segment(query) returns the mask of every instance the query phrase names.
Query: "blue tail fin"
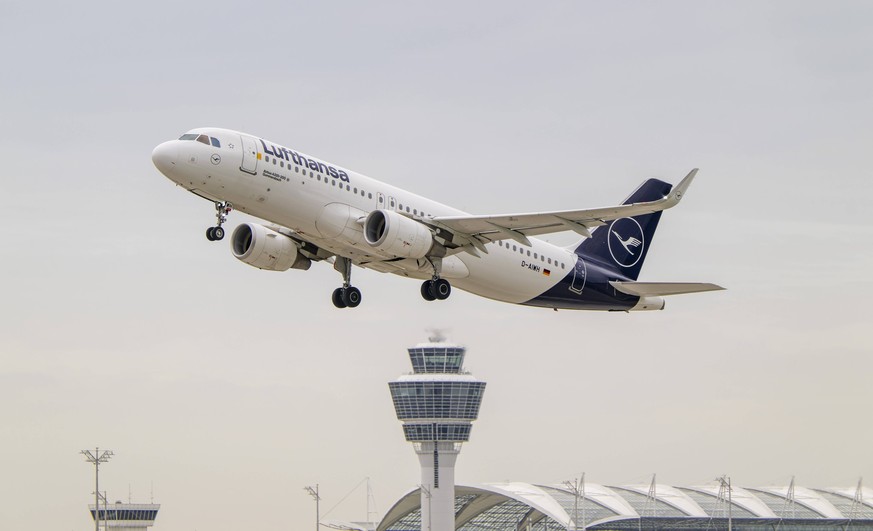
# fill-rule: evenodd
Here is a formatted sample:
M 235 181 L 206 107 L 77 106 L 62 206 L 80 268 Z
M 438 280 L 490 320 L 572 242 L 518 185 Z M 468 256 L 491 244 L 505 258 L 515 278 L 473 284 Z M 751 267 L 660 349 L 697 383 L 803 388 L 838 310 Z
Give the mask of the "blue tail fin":
M 595 260 L 609 266 L 631 280 L 637 280 L 662 213 L 662 211 L 629 218 L 621 218 L 610 222 L 596 229 L 590 238 L 584 240 L 575 250 L 576 254 L 586 259 Z M 648 179 L 622 203 L 628 204 L 652 201 L 667 196 L 672 188 L 671 184 L 655 179 Z

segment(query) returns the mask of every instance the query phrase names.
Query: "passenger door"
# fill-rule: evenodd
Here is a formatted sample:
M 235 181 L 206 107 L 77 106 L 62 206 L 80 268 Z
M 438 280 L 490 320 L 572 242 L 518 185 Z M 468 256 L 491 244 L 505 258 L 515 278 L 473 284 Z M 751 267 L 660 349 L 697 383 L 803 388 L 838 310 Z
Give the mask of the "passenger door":
M 240 169 L 241 171 L 255 175 L 257 174 L 257 169 L 258 155 L 256 142 L 255 138 L 245 135 L 240 135 L 241 137 L 243 154 Z

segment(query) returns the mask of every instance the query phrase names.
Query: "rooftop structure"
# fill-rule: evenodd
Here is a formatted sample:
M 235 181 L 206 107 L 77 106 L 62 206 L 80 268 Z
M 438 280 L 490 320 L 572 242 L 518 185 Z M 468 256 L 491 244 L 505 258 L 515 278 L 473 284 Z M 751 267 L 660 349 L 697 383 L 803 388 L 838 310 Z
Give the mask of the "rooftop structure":
M 462 443 L 469 440 L 472 422 L 477 418 L 486 383 L 463 371 L 465 351 L 463 347 L 443 342 L 440 338 L 432 338 L 429 343 L 420 344 L 408 349 L 414 373 L 405 375 L 390 383 L 389 387 L 398 419 L 402 421 L 406 440 L 413 443 L 421 465 L 420 505 L 423 509 L 419 530 L 440 531 L 454 529 L 454 465 Z
M 114 504 L 110 504 L 107 509 L 101 502 L 99 511 L 100 523 L 105 529 L 116 528 L 122 528 L 133 531 L 138 529 L 144 531 L 149 527 L 153 526 L 158 512 L 160 508 L 160 504 L 151 504 L 123 503 L 119 501 Z M 89 505 L 89 510 L 93 518 L 96 518 L 94 505 Z
M 453 506 L 455 519 L 453 528 L 460 531 L 503 530 L 533 531 L 596 530 L 725 530 L 729 528 L 779 531 L 832 529 L 836 531 L 873 531 L 873 489 L 858 487 L 830 488 L 811 488 L 796 486 L 732 487 L 728 488 L 722 483 L 693 486 L 677 486 L 657 484 L 607 486 L 587 483 L 579 494 L 567 485 L 536 485 L 512 482 L 472 486 L 457 486 Z M 378 527 L 378 531 L 408 531 L 422 529 L 422 509 L 418 490 L 413 490 L 403 497 L 390 509 Z

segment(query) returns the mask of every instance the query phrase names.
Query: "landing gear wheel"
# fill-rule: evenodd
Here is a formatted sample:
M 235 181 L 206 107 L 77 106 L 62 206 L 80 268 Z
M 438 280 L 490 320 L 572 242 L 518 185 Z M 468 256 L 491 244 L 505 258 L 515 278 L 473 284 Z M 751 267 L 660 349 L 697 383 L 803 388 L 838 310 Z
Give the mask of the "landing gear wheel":
M 224 229 L 220 226 L 219 226 L 212 228 L 212 235 L 214 240 L 217 241 L 222 240 L 224 237 L 225 233 Z
M 421 296 L 427 301 L 433 301 L 437 299 L 433 292 L 433 280 L 429 280 L 423 282 L 421 286 Z
M 214 233 L 214 227 L 209 227 L 206 231 L 206 236 L 209 241 L 213 241 L 215 240 Z
M 349 287 L 342 290 L 342 300 L 345 305 L 350 308 L 356 307 L 360 304 L 361 300 L 361 293 L 359 289 L 350 285 Z
M 346 308 L 347 306 L 346 302 L 344 302 L 343 292 L 343 288 L 338 288 L 333 291 L 332 296 L 332 301 L 336 308 Z
M 436 299 L 441 300 L 445 300 L 450 296 L 451 292 L 451 285 L 447 280 L 443 279 L 437 279 L 432 282 L 432 286 L 431 290 Z

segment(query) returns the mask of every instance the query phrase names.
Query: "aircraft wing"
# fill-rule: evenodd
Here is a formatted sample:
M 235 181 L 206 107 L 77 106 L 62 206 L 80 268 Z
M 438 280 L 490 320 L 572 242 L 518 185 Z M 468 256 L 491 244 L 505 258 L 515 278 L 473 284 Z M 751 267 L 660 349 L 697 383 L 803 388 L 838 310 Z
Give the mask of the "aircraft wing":
M 511 239 L 526 245 L 531 245 L 527 237 L 571 230 L 590 238 L 592 229 L 612 220 L 658 212 L 672 207 L 679 203 L 697 173 L 698 169 L 694 168 L 667 196 L 654 201 L 590 209 L 514 214 L 466 216 L 445 216 L 429 219 L 428 223 L 448 231 L 457 236 L 458 243 L 486 252 L 483 242 Z
M 689 283 L 655 282 L 611 281 L 609 282 L 617 291 L 631 295 L 642 297 L 655 296 L 663 296 L 692 293 L 721 290 L 726 288 L 710 283 Z

